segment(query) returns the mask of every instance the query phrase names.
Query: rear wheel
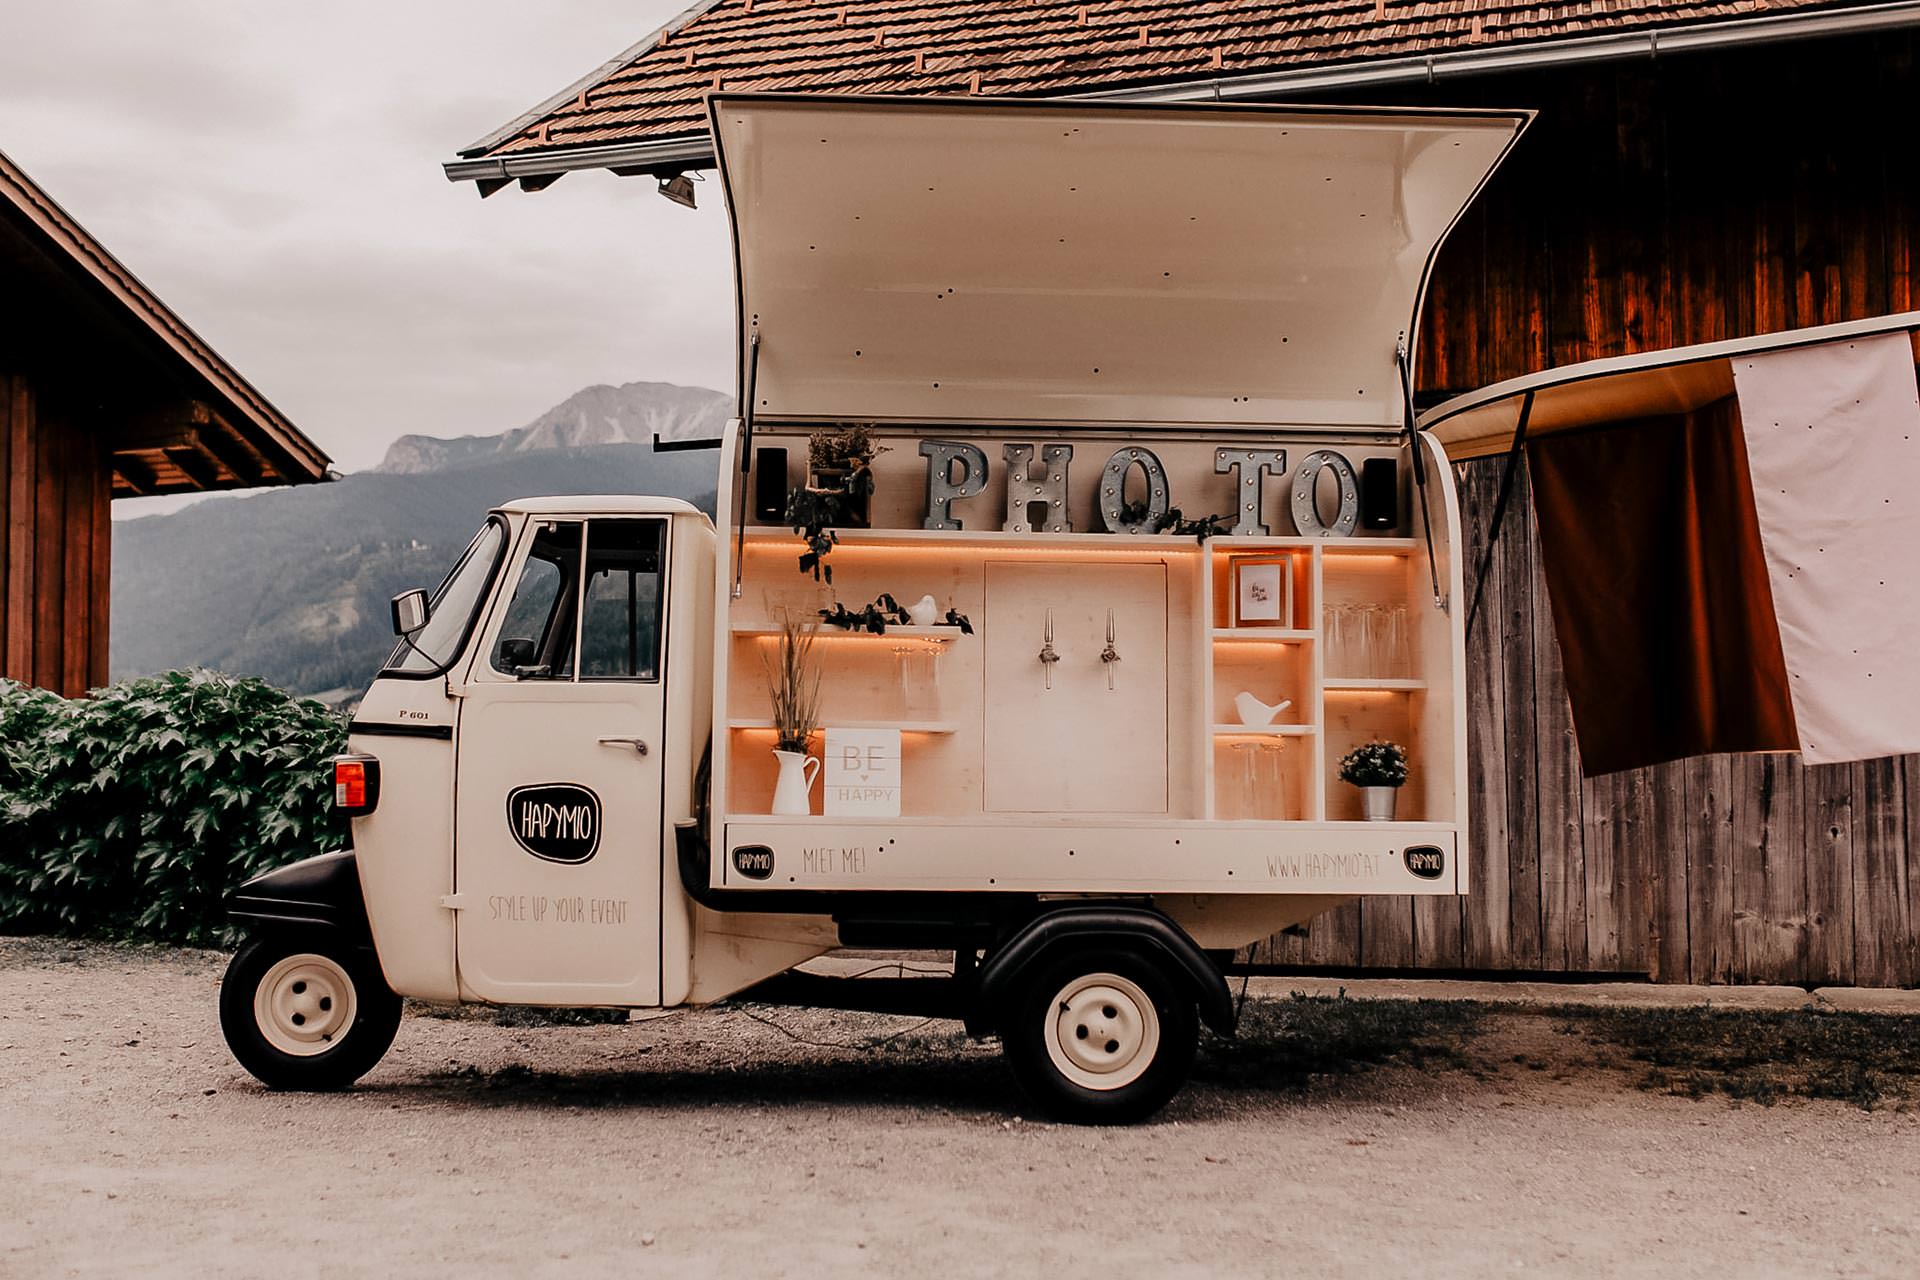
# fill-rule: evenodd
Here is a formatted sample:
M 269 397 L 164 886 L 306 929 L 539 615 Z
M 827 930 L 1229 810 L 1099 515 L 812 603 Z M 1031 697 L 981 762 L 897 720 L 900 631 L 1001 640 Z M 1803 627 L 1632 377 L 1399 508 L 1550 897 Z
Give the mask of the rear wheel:
M 1177 979 L 1149 959 L 1129 951 L 1082 951 L 1043 963 L 1013 997 L 1002 1019 L 1002 1043 L 1014 1073 L 1034 1101 L 1055 1117 L 1077 1123 L 1131 1123 L 1155 1113 L 1180 1089 L 1190 1068 L 1199 1037 L 1195 1001 Z
M 401 1018 L 401 1000 L 387 985 L 370 950 L 326 929 L 294 934 L 271 935 L 249 941 L 234 957 L 221 984 L 220 1007 L 222 1029 L 231 1052 L 246 1070 L 271 1088 L 305 1090 L 343 1089 L 371 1069 L 391 1046 Z

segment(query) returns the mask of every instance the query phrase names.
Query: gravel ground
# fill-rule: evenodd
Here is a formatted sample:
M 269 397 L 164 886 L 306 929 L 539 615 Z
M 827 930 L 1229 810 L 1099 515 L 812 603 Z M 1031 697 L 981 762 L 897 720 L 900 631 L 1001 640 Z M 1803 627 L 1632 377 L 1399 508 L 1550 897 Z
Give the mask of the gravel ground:
M 1154 1123 L 1121 1131 L 1049 1126 L 1024 1109 L 993 1047 L 966 1043 L 947 1022 L 759 1008 L 693 1012 L 629 1025 L 505 1027 L 490 1017 L 408 1017 L 391 1054 L 354 1092 L 325 1097 L 270 1094 L 228 1057 L 214 1016 L 221 955 L 0 939 L 0 1276 L 277 1277 L 442 1274 L 1309 1276 L 1461 1275 L 1900 1276 L 1920 1273 L 1920 1115 L 1908 1106 L 1797 1100 L 1767 1106 L 1646 1091 L 1631 1066 L 1556 1015 L 1512 1008 L 1449 1025 L 1439 1048 L 1355 1070 L 1278 1067 L 1265 1079 L 1217 1047 L 1205 1053 L 1194 1084 Z M 1376 1018 L 1386 1002 L 1356 1002 L 1325 1017 Z

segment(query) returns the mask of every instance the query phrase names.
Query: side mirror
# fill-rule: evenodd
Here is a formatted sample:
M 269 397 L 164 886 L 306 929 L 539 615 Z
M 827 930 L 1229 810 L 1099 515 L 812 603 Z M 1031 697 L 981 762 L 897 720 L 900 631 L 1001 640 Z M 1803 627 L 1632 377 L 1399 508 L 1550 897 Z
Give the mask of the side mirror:
M 535 658 L 536 642 L 532 638 L 510 637 L 499 640 L 495 668 L 518 675 L 526 668 L 531 666 Z
M 399 636 L 411 636 L 423 628 L 428 620 L 429 610 L 427 593 L 423 590 L 416 588 L 401 593 L 393 597 L 390 603 L 392 625 L 394 633 Z

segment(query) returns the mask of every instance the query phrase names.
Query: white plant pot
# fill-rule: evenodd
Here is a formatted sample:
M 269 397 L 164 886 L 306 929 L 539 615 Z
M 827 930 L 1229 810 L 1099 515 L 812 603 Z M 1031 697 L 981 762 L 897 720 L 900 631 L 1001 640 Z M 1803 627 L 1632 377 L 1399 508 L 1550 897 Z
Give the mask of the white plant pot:
M 819 760 L 803 753 L 775 749 L 773 752 L 779 767 L 771 812 L 775 815 L 811 815 L 811 788 L 817 780 L 821 765 Z
M 1364 816 L 1367 821 L 1389 822 L 1394 820 L 1398 788 L 1390 786 L 1368 786 L 1361 788 Z

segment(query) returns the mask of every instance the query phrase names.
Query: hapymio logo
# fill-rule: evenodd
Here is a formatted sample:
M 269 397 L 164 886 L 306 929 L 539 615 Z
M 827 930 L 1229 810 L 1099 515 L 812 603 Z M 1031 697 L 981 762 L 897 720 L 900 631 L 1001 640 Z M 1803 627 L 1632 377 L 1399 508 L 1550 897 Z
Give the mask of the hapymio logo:
M 595 855 L 600 837 L 601 804 L 595 792 L 575 784 L 556 783 L 517 787 L 507 797 L 508 826 L 517 842 L 535 856 L 550 861 L 569 864 L 585 863 Z
M 1440 847 L 1428 845 L 1409 847 L 1404 852 L 1405 865 L 1412 874 L 1425 879 L 1439 879 L 1445 871 L 1445 853 Z
M 765 880 L 771 877 L 774 865 L 774 853 L 769 847 L 762 845 L 749 845 L 735 848 L 731 854 L 734 867 L 741 876 L 756 880 Z

